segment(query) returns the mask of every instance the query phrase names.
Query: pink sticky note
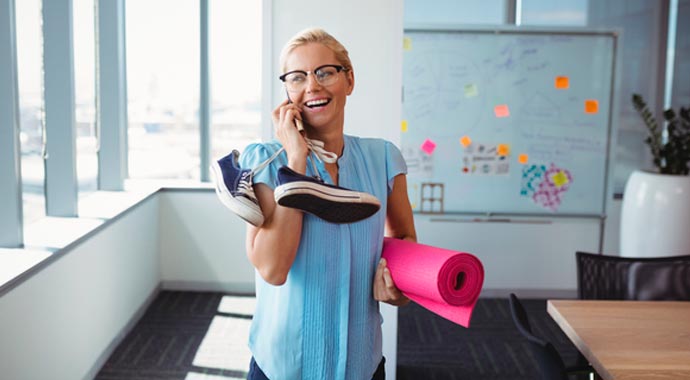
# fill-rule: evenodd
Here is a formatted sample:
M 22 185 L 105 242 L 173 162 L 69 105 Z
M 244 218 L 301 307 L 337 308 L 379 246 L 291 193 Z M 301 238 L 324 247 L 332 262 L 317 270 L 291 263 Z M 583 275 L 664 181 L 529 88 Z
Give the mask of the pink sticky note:
M 502 105 L 496 105 L 494 108 L 495 117 L 500 118 L 508 117 L 510 114 L 508 105 L 504 104 L 500 104 Z
M 431 140 L 427 138 L 423 143 L 421 146 L 421 148 L 423 151 L 429 155 L 431 155 L 435 149 L 436 147 L 436 143 L 435 143 Z

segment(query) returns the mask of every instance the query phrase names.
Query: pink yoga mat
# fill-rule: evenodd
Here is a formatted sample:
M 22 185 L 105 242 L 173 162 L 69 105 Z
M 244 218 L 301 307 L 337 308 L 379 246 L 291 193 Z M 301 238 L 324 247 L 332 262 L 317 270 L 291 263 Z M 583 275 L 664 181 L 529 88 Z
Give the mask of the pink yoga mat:
M 423 307 L 453 322 L 465 327 L 469 327 L 471 316 L 481 290 L 484 279 L 484 271 L 481 262 L 472 254 L 449 250 L 392 238 L 384 238 L 382 257 L 386 259 L 393 280 L 398 288 L 409 298 Z

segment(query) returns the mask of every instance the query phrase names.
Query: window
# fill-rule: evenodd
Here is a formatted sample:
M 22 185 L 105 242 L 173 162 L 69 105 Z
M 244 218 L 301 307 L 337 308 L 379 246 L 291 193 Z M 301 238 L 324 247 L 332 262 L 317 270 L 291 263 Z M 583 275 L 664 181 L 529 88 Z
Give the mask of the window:
M 506 21 L 507 10 L 505 1 L 464 0 L 463 1 L 451 0 L 435 0 L 431 6 L 429 1 L 425 0 L 406 0 L 404 8 L 404 23 L 405 27 L 413 25 L 432 25 L 436 24 L 457 25 L 462 24 L 469 25 L 473 24 L 500 25 Z
M 81 196 L 97 190 L 98 165 L 97 148 L 95 90 L 95 8 L 94 0 L 73 0 L 73 35 L 74 57 L 75 89 L 76 146 L 77 175 L 79 192 Z
M 44 119 L 43 90 L 43 50 L 41 0 L 24 0 L 15 2 L 16 22 L 16 30 L 17 46 L 18 82 L 19 90 L 21 163 L 24 224 L 30 223 L 45 216 L 45 178 L 43 154 Z
M 675 56 L 674 63 L 673 77 L 671 81 L 672 87 L 671 105 L 677 113 L 680 107 L 690 108 L 690 25 L 687 21 L 690 17 L 690 0 L 679 0 L 678 3 L 677 21 L 675 26 L 677 27 L 675 35 L 676 41 L 674 55 Z
M 657 102 L 663 98 L 663 77 L 658 76 L 662 69 L 661 58 L 665 57 L 666 52 L 660 45 L 660 41 L 664 41 L 666 36 L 664 15 L 662 2 L 638 0 L 608 0 L 604 2 L 594 1 L 590 2 L 588 12 L 588 27 L 617 28 L 622 30 L 619 57 L 621 61 L 618 88 L 618 130 L 616 146 L 613 155 L 616 165 L 614 171 L 614 193 L 622 193 L 629 176 L 636 168 L 651 168 L 651 157 L 644 141 L 647 135 L 647 131 L 641 119 L 632 106 L 631 99 L 633 93 L 642 94 L 652 110 L 662 105 Z
M 127 67 L 129 174 L 131 178 L 173 178 L 200 179 L 199 158 L 200 133 L 198 123 L 199 93 L 199 2 L 186 0 L 141 0 L 126 3 L 126 51 Z
M 520 12 L 521 16 L 520 25 L 579 26 L 587 26 L 587 14 L 588 0 L 563 0 L 555 2 L 551 0 L 521 0 L 522 6 Z
M 261 1 L 241 2 L 219 0 L 210 2 L 209 11 L 211 106 L 211 160 L 224 156 L 234 149 L 241 150 L 250 143 L 259 141 L 261 134 L 261 74 L 262 22 Z

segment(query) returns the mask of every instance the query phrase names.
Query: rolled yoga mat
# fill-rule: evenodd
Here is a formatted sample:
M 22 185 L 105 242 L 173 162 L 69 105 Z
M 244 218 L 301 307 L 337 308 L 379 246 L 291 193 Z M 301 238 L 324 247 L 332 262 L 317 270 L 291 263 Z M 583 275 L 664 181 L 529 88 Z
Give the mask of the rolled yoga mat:
M 484 271 L 482 263 L 472 254 L 454 251 L 392 238 L 384 238 L 382 257 L 386 259 L 392 278 L 397 288 L 401 290 L 403 294 L 421 306 L 455 323 L 469 328 L 472 313 L 480 293 L 484 279 Z

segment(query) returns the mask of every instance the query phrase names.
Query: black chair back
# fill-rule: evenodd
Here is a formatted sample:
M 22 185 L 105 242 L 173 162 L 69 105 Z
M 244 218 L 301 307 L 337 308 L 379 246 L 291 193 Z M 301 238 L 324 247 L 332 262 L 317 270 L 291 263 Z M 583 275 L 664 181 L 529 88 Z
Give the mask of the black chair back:
M 515 294 L 511 293 L 509 301 L 513 321 L 520 334 L 528 340 L 530 348 L 538 364 L 542 380 L 568 380 L 568 372 L 564 363 L 560 355 L 552 344 L 534 335 L 531 328 L 527 314 L 524 307 Z
M 579 299 L 626 300 L 690 300 L 690 255 L 646 258 L 634 258 L 596 254 L 576 251 L 578 292 Z

